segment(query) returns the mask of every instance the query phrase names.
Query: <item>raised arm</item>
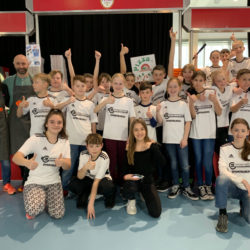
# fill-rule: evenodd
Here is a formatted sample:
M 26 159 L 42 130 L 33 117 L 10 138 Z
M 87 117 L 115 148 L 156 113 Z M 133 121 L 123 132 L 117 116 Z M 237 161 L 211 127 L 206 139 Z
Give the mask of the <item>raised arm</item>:
M 125 58 L 125 53 L 126 55 L 129 51 L 128 47 L 124 46 L 123 45 L 121 42 L 120 60 L 120 73 L 125 74 L 127 71 L 126 63 Z
M 169 32 L 169 33 L 171 40 L 171 45 L 169 57 L 168 70 L 168 77 L 172 77 L 173 76 L 174 62 L 175 47 L 176 37 L 177 32 L 173 32 L 173 28 L 171 28 Z
M 94 88 L 96 89 L 98 86 L 98 82 L 99 68 L 100 64 L 101 54 L 99 51 L 95 51 L 95 66 L 93 76 L 93 80 Z
M 75 76 L 74 68 L 72 62 L 72 57 L 71 59 L 72 55 L 70 47 L 69 49 L 65 51 L 65 56 L 67 59 L 68 67 L 70 75 L 71 87 L 72 85 L 74 76 Z

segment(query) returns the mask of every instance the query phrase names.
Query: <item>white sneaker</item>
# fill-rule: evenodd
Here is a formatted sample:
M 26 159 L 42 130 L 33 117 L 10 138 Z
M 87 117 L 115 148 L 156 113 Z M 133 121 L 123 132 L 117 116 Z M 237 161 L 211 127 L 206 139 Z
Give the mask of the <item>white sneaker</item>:
M 127 207 L 127 213 L 130 215 L 135 215 L 137 213 L 136 204 L 136 200 L 135 199 L 133 200 L 128 200 Z

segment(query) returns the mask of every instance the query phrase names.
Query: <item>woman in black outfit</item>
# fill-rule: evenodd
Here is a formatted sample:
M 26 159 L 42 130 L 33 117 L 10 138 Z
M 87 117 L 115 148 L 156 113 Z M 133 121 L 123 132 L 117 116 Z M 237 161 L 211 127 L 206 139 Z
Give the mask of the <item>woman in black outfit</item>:
M 132 123 L 130 128 L 129 141 L 127 147 L 127 151 L 123 167 L 123 178 L 125 181 L 123 189 L 123 193 L 124 197 L 128 199 L 127 209 L 127 213 L 131 215 L 136 214 L 136 206 L 135 193 L 140 192 L 144 198 L 149 214 L 153 217 L 157 218 L 160 216 L 162 208 L 161 207 L 161 202 L 158 193 L 154 184 L 153 174 L 156 166 L 156 163 L 164 165 L 165 161 L 164 157 L 161 153 L 156 143 L 149 139 L 146 125 L 143 119 L 135 119 Z

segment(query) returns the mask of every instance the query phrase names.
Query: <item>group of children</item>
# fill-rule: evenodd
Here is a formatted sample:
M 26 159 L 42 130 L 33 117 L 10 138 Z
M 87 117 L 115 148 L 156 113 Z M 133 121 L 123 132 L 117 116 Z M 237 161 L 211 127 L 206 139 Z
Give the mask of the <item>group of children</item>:
M 65 209 L 60 207 L 57 215 L 53 212 L 57 209 L 45 197 L 43 192 L 55 192 L 61 189 L 58 178 L 58 174 L 60 167 L 63 191 L 66 196 L 69 190 L 77 195 L 77 207 L 87 207 L 88 218 L 95 218 L 94 203 L 97 192 L 104 195 L 106 207 L 112 208 L 115 203 L 116 186 L 122 186 L 124 197 L 129 200 L 127 210 L 128 214 L 136 214 L 136 209 L 134 192 L 141 191 L 151 216 L 159 218 L 161 211 L 160 201 L 156 190 L 165 191 L 170 181 L 172 185 L 167 197 L 172 199 L 181 193 L 190 200 L 214 200 L 214 194 L 212 190 L 214 152 L 219 154 L 219 148 L 224 144 L 233 140 L 229 127 L 229 114 L 232 113 L 231 123 L 238 118 L 245 118 L 248 134 L 250 121 L 250 59 L 243 57 L 244 44 L 237 40 L 232 43 L 236 58 L 229 60 L 230 52 L 226 50 L 211 52 L 212 66 L 199 71 L 191 64 L 185 65 L 179 77 L 173 77 L 173 65 L 176 34 L 170 29 L 171 44 L 167 79 L 165 68 L 160 65 L 155 66 L 152 72 L 154 83 L 145 82 L 135 83 L 135 75 L 126 72 L 125 56 L 129 49 L 121 44 L 120 59 L 121 73 L 116 73 L 112 77 L 106 73 L 99 74 L 100 52 L 95 52 L 96 61 L 94 74 L 75 75 L 71 57 L 70 49 L 65 52 L 71 77 L 71 88 L 62 82 L 62 72 L 53 70 L 49 75 L 41 73 L 33 77 L 33 88 L 36 95 L 28 98 L 22 97 L 17 110 L 17 117 L 30 113 L 31 121 L 30 138 L 14 156 L 13 161 L 30 169 L 30 173 L 24 188 L 24 199 L 27 218 L 32 218 L 42 211 L 46 203 L 50 208 L 49 213 L 56 218 L 62 217 Z M 61 146 L 57 145 L 60 141 L 55 140 L 64 128 L 64 122 L 70 145 L 67 144 L 65 135 L 61 136 Z M 198 186 L 199 194 L 195 193 L 190 186 L 190 173 Z M 43 180 L 39 180 L 39 171 L 43 173 L 45 165 L 49 170 Z M 39 194 L 42 198 L 39 202 L 32 200 L 33 194 Z M 195 174 L 190 172 L 190 166 L 194 160 Z M 245 164 L 249 164 L 249 144 Z M 57 171 L 50 169 L 52 165 L 58 166 Z M 220 58 L 223 63 L 222 67 L 218 66 Z M 217 231 L 227 231 L 218 226 Z M 41 154 L 41 150 L 50 152 Z M 59 194 L 60 205 L 62 198 Z M 29 160 L 24 157 L 30 155 Z

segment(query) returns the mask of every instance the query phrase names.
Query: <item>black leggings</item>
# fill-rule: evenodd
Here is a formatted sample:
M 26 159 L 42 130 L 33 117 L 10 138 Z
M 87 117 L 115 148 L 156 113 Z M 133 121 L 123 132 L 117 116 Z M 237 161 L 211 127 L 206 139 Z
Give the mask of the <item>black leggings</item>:
M 155 218 L 158 218 L 161 214 L 162 209 L 161 204 L 161 202 L 158 193 L 154 184 L 146 183 L 141 182 L 143 181 L 125 181 L 123 189 L 123 196 L 129 200 L 135 199 L 135 193 L 140 191 L 145 201 L 148 211 L 149 215 L 150 215 Z

